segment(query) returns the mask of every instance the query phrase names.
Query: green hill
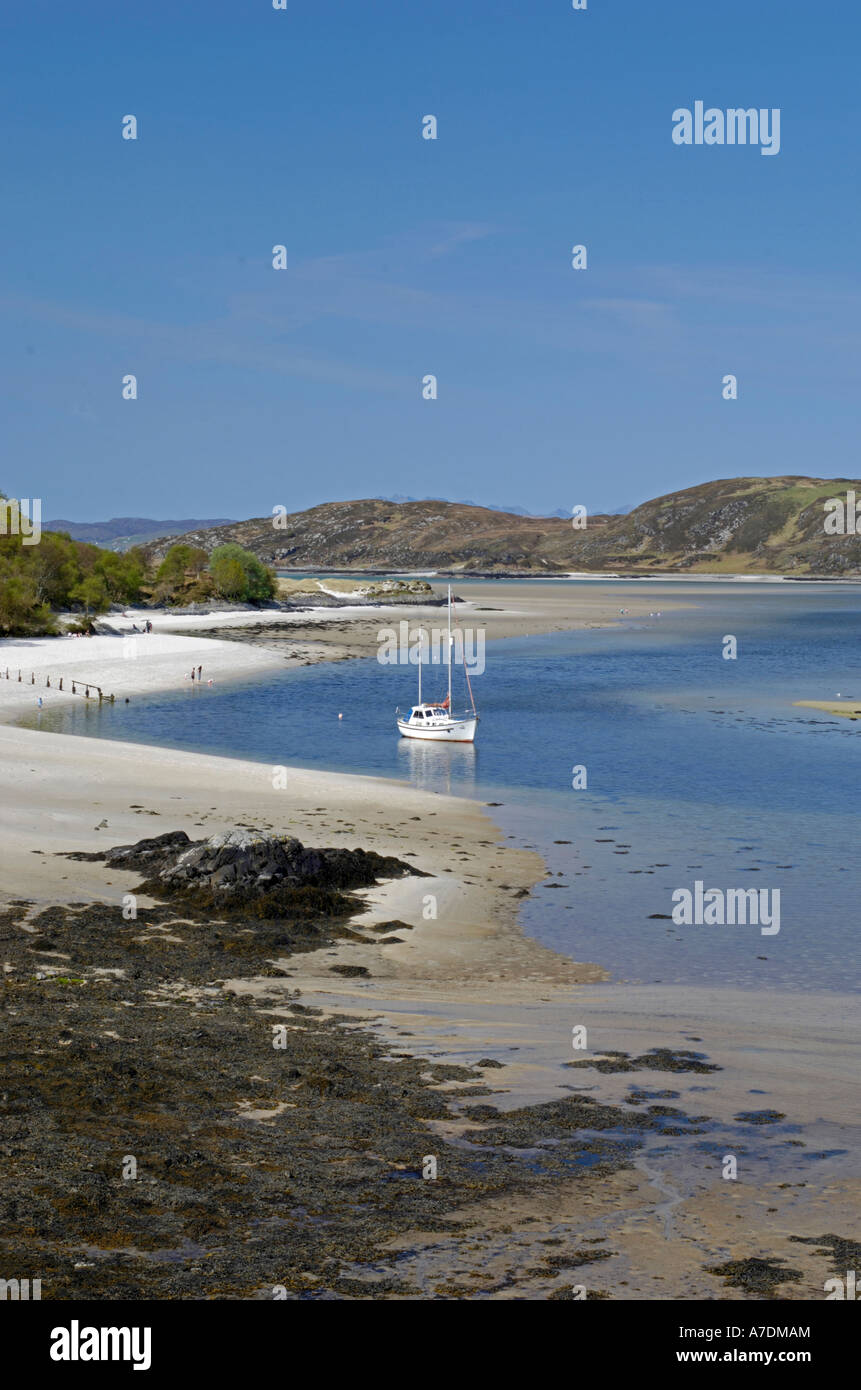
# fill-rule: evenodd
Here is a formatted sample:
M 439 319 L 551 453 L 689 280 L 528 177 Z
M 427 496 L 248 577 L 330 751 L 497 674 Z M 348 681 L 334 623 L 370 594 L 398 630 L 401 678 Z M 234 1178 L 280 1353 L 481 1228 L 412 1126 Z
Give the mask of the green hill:
M 589 516 L 585 529 L 575 529 L 570 519 L 522 516 L 466 504 L 433 501 L 391 503 L 379 498 L 326 504 L 279 518 L 277 529 L 269 517 L 191 531 L 182 539 L 209 552 L 227 540 L 253 551 L 268 564 L 284 568 L 403 572 L 411 570 L 539 574 L 575 571 L 626 573 L 772 574 L 837 578 L 861 575 L 861 535 L 826 535 L 824 501 L 854 488 L 861 500 L 861 481 L 787 476 L 718 480 L 656 498 L 623 515 Z M 148 554 L 163 556 L 170 542 L 159 542 L 145 548 Z

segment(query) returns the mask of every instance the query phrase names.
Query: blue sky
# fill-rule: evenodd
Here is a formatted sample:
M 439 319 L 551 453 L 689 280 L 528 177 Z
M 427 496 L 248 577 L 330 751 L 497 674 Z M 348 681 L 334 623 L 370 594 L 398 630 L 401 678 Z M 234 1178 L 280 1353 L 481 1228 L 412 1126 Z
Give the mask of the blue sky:
M 391 493 L 519 504 L 535 512 L 623 505 L 717 477 L 793 473 L 856 477 L 860 333 L 858 6 L 797 0 L 590 0 L 584 13 L 562 0 L 290 0 L 282 13 L 267 0 L 144 0 L 126 3 L 31 1 L 0 13 L 0 140 L 3 445 L 0 485 L 10 496 L 42 497 L 44 517 L 249 516 L 331 500 Z M 768 158 L 752 147 L 677 147 L 671 140 L 673 110 L 695 104 L 781 109 L 781 153 Z M 570 248 L 587 244 L 589 270 L 572 271 Z M 137 115 L 138 141 L 121 140 L 122 116 Z M 738 376 L 739 400 L 722 400 L 724 374 Z M 123 401 L 121 378 L 136 374 L 140 398 Z M 439 139 L 421 139 L 423 115 L 437 115 Z M 422 400 L 421 378 L 437 375 L 439 399 Z M 272 270 L 271 247 L 286 244 L 288 270 Z

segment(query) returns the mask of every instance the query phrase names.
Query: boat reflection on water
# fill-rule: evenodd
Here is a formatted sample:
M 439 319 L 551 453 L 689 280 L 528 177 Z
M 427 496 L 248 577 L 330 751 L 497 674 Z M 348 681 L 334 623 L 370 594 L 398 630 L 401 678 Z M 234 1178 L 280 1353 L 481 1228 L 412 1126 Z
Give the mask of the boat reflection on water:
M 397 745 L 399 766 L 409 777 L 410 781 L 417 789 L 448 794 L 474 789 L 476 780 L 476 767 L 477 751 L 474 743 L 448 743 L 401 739 Z

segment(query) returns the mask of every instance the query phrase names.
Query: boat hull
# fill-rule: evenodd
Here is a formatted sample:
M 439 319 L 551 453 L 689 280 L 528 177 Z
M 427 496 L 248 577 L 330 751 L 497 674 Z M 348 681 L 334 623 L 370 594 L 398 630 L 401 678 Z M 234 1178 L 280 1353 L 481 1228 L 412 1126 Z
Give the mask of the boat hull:
M 397 727 L 402 737 L 431 741 L 456 742 L 474 742 L 478 720 L 476 716 L 459 720 L 452 720 L 449 724 L 424 727 L 414 725 L 400 719 L 397 720 Z

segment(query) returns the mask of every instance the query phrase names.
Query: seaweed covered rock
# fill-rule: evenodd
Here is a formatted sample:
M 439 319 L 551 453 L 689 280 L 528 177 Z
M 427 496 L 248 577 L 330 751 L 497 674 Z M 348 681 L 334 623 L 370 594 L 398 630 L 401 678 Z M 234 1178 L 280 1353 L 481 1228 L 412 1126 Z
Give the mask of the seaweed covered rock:
M 359 849 L 317 849 L 303 846 L 299 839 L 243 830 L 235 830 L 195 843 L 188 842 L 159 869 L 158 879 L 165 888 L 182 889 L 198 885 L 226 898 L 237 894 L 243 898 L 261 896 L 279 885 L 344 890 L 372 885 L 381 877 L 398 877 L 416 871 L 402 861 Z
M 117 846 L 92 852 L 67 852 L 62 856 L 75 861 L 104 862 L 113 868 L 136 870 L 149 873 L 173 860 L 193 843 L 184 831 L 172 831 L 156 837 L 143 839 L 131 845 Z
M 270 918 L 290 914 L 305 917 L 342 915 L 356 911 L 356 903 L 344 894 L 353 889 L 371 886 L 380 879 L 422 873 L 402 860 L 359 849 L 305 847 L 296 837 L 238 829 L 193 842 L 182 830 L 91 854 L 73 853 L 70 858 L 104 861 L 113 868 L 136 870 L 147 876 L 139 889 L 159 898 L 180 898 L 199 907 L 244 910 L 254 916 Z
M 309 880 L 309 875 L 302 872 L 303 847 L 298 840 L 242 830 L 211 836 L 207 841 L 190 843 L 159 870 L 158 879 L 167 888 L 185 889 L 193 885 L 206 886 L 214 891 L 257 894 L 267 891 L 280 882 L 290 882 L 297 887 Z

